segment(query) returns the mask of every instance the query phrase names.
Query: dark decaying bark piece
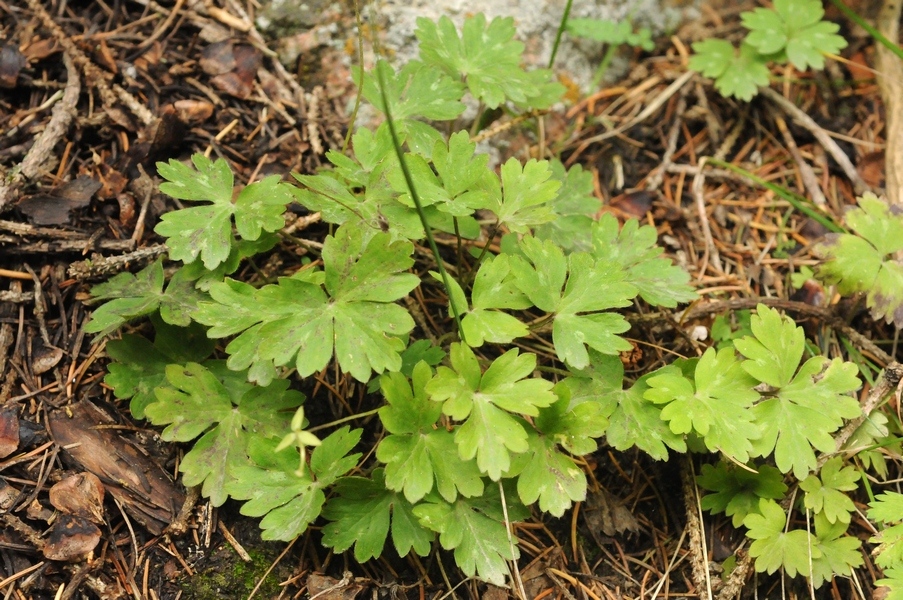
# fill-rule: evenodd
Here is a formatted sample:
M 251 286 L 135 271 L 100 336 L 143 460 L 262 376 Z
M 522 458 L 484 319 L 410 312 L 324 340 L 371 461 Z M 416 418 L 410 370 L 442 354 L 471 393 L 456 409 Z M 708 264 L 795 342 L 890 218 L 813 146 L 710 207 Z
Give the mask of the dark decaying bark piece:
M 81 401 L 61 410 L 50 413 L 48 423 L 54 440 L 62 449 L 62 453 L 76 463 L 82 469 L 96 475 L 106 485 L 106 490 L 122 504 L 129 515 L 144 526 L 154 535 L 159 535 L 173 519 L 184 502 L 184 492 L 155 461 L 122 435 L 118 429 L 97 427 L 113 424 L 113 420 L 95 405 L 87 401 Z

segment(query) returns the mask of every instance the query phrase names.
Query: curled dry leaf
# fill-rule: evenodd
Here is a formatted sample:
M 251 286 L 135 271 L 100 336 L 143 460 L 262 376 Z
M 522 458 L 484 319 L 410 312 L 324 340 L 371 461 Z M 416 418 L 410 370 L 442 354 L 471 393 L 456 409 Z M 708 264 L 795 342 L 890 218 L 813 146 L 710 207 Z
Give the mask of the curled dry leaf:
M 68 477 L 52 486 L 49 491 L 49 498 L 52 505 L 61 512 L 82 517 L 97 523 L 103 523 L 103 502 L 105 491 L 103 484 L 97 476 L 88 472 L 84 472 Z
M 20 442 L 18 416 L 15 407 L 5 407 L 0 410 L 0 458 L 5 458 L 17 450 Z M 0 501 L 0 508 L 2 508 L 2 501 Z
M 58 561 L 75 562 L 92 558 L 94 549 L 100 541 L 101 535 L 100 529 L 88 520 L 78 516 L 62 514 L 52 525 L 43 548 L 45 558 Z

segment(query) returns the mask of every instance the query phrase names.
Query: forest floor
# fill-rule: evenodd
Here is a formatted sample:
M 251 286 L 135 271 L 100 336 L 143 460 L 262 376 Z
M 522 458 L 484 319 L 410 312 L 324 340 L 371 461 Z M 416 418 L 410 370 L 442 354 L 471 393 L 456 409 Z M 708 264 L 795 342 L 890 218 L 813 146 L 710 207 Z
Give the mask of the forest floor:
M 231 502 L 217 508 L 181 487 L 176 471 L 181 450 L 130 414 L 105 385 L 105 342 L 84 332 L 89 288 L 117 271 L 139 269 L 167 251 L 153 227 L 177 203 L 157 190 L 156 162 L 200 152 L 227 160 L 240 183 L 271 174 L 311 173 L 325 164 L 325 151 L 342 149 L 354 89 L 346 61 L 313 38 L 299 38 L 300 58 L 294 70 L 274 60 L 273 42 L 262 38 L 240 2 L 0 0 L 0 175 L 0 540 L 0 591 L 4 598 L 200 599 L 205 598 L 441 598 L 464 579 L 443 552 L 422 560 L 389 556 L 363 565 L 321 548 L 316 527 L 292 544 L 261 543 L 256 521 L 242 516 Z M 822 305 L 873 342 L 856 348 L 863 360 L 878 368 L 890 363 L 895 330 L 833 301 L 817 283 L 793 276 L 817 263 L 809 248 L 827 231 L 769 190 L 727 169 L 701 167 L 700 156 L 714 156 L 810 199 L 838 219 L 861 191 L 884 186 L 884 108 L 874 76 L 874 43 L 834 13 L 851 45 L 822 73 L 774 73 L 773 93 L 745 104 L 723 99 L 698 74 L 685 78 L 688 47 L 708 28 L 728 37 L 740 31 L 736 5 L 726 12 L 711 9 L 647 53 L 635 53 L 627 76 L 587 97 L 574 93 L 565 107 L 546 115 L 541 141 L 531 127 L 515 126 L 502 133 L 504 152 L 523 159 L 543 153 L 592 172 L 599 205 L 622 219 L 634 217 L 656 227 L 668 255 L 688 270 L 703 301 L 683 319 L 708 330 L 719 313 L 752 309 L 760 300 L 788 311 L 816 338 L 829 328 Z M 531 598 L 706 598 L 694 574 L 690 537 L 704 535 L 714 564 L 733 554 L 743 538 L 725 518 L 708 518 L 702 531 L 687 509 L 697 504 L 681 481 L 682 461 L 655 462 L 639 451 L 622 453 L 603 447 L 588 460 L 593 490 L 587 501 L 561 519 L 538 519 L 518 525 L 522 579 Z M 628 373 L 669 359 L 668 350 L 645 338 L 625 361 Z M 747 587 L 766 599 L 807 593 L 805 586 L 783 590 L 779 577 L 761 578 Z M 469 580 L 454 592 L 460 597 L 506 598 L 508 591 Z M 821 598 L 861 598 L 849 580 L 838 580 L 817 592 Z M 60 494 L 72 497 L 84 519 L 63 522 L 56 516 Z M 816 136 L 826 130 L 854 169 L 842 169 Z M 867 555 L 858 577 L 870 594 L 878 573 Z M 283 262 L 277 247 L 264 269 L 276 273 Z M 327 229 L 312 227 L 303 234 L 322 238 Z

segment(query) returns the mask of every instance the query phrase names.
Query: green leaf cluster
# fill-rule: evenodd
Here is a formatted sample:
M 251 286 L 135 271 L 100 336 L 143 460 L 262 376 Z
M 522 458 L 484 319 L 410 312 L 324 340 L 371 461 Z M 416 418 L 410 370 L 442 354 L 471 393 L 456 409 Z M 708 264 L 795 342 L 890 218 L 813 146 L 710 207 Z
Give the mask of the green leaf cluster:
M 690 58 L 689 67 L 715 80 L 715 87 L 724 96 L 749 101 L 756 95 L 759 87 L 768 84 L 769 76 L 768 62 L 789 63 L 799 70 L 824 68 L 824 56 L 838 53 L 848 43 L 838 34 L 839 26 L 835 23 L 823 20 L 824 10 L 820 0 L 775 0 L 772 8 L 758 8 L 740 13 L 742 22 L 749 32 L 738 48 L 727 40 L 709 39 L 692 44 L 694 55 Z
M 866 304 L 876 319 L 883 319 L 899 328 L 903 328 L 903 264 L 896 256 L 903 247 L 903 214 L 895 207 L 891 207 L 883 200 L 869 192 L 858 199 L 858 207 L 850 209 L 845 216 L 845 222 L 854 233 L 827 234 L 825 240 L 816 246 L 816 252 L 826 260 L 815 273 L 823 282 L 836 285 L 841 294 L 848 295 L 856 293 L 865 294 Z

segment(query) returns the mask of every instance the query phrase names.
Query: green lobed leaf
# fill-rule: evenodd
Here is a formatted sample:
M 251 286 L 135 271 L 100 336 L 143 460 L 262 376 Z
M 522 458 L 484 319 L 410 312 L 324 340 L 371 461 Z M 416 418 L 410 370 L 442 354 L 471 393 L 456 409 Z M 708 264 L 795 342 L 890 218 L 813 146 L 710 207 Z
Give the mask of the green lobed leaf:
M 818 588 L 826 582 L 830 581 L 837 575 L 844 577 L 850 576 L 854 568 L 862 566 L 861 540 L 855 537 L 845 535 L 849 523 L 838 521 L 832 524 L 821 514 L 817 514 L 814 519 L 815 523 L 816 542 L 815 547 L 822 555 L 812 560 L 811 582 L 814 588 Z
M 588 386 L 579 377 L 569 377 L 555 386 L 554 391 L 559 399 L 548 407 L 542 408 L 534 421 L 537 430 L 541 432 L 560 445 L 571 454 L 580 455 L 591 453 L 597 449 L 596 439 L 604 435 L 608 426 L 607 412 L 611 412 L 603 399 L 594 394 L 581 396 L 581 392 L 594 385 L 591 379 Z
M 526 505 L 539 501 L 539 509 L 560 518 L 572 504 L 586 499 L 587 482 L 585 474 L 572 459 L 560 451 L 554 439 L 533 434 L 529 438 L 529 447 L 526 465 L 519 475 L 517 488 L 520 499 Z
M 496 196 L 495 205 L 488 207 L 495 212 L 500 223 L 506 225 L 510 231 L 517 233 L 526 233 L 531 228 L 553 220 L 554 216 L 550 203 L 554 199 L 561 185 L 560 181 L 553 179 L 549 161 L 530 159 L 525 165 L 513 157 L 501 166 L 502 196 Z
M 335 494 L 324 507 L 322 513 L 325 518 L 332 521 L 323 527 L 323 544 L 337 552 L 343 552 L 353 545 L 355 559 L 360 562 L 381 556 L 391 526 L 393 545 L 400 556 L 406 556 L 412 549 L 421 557 L 429 554 L 434 534 L 419 523 L 412 507 L 401 494 L 388 490 L 380 467 L 371 472 L 370 478 L 356 477 L 345 477 L 337 481 L 334 487 Z
M 463 94 L 463 86 L 445 73 L 438 72 L 419 61 L 409 61 L 397 74 L 388 61 L 380 59 L 376 66 L 376 73 L 365 73 L 362 82 L 360 68 L 354 66 L 352 73 L 355 84 L 362 88 L 363 96 L 374 106 L 382 112 L 386 112 L 380 88 L 380 80 L 384 81 L 386 86 L 385 93 L 393 119 L 400 121 L 413 117 L 421 117 L 432 120 L 452 120 L 458 117 L 466 108 L 460 100 Z
M 697 477 L 697 482 L 702 488 L 715 493 L 706 494 L 701 501 L 701 507 L 714 513 L 723 513 L 732 518 L 733 527 L 739 527 L 748 515 L 759 513 L 759 499 L 779 500 L 783 498 L 788 488 L 783 481 L 783 476 L 779 470 L 768 465 L 753 465 L 755 472 L 730 464 L 723 460 L 714 465 L 706 464 L 702 466 L 701 475 Z
M 753 336 L 748 336 L 734 341 L 734 347 L 748 359 L 742 363 L 743 369 L 759 381 L 776 388 L 784 387 L 793 379 L 801 360 L 804 348 L 805 338 L 804 331 L 788 318 L 782 316 L 778 311 L 759 304 L 756 313 L 751 317 L 750 324 Z
M 418 18 L 415 34 L 420 42 L 420 57 L 426 64 L 458 81 L 464 82 L 473 96 L 490 108 L 495 108 L 507 100 L 537 108 L 546 108 L 557 100 L 563 92 L 563 86 L 550 83 L 551 71 L 539 70 L 528 73 L 521 68 L 521 58 L 524 48 L 523 44 L 514 40 L 515 30 L 513 18 L 496 18 L 487 24 L 486 17 L 481 13 L 465 19 L 460 36 L 453 23 L 446 15 L 437 22 L 424 18 Z
M 753 11 L 741 13 L 741 19 L 745 27 L 751 30 L 745 41 L 756 48 L 762 55 L 772 55 L 783 51 L 791 63 L 801 71 L 811 67 L 821 70 L 824 66 L 824 54 L 835 54 L 847 45 L 846 41 L 837 34 L 840 25 L 821 20 L 825 13 L 820 0 L 775 0 L 774 10 L 759 8 Z
M 757 94 L 759 86 L 768 85 L 770 72 L 762 56 L 755 47 L 746 42 L 742 43 L 738 51 L 729 41 L 711 39 L 694 43 L 692 47 L 695 53 L 689 62 L 689 67 L 715 79 L 715 88 L 725 97 L 734 97 L 748 102 Z
M 356 466 L 360 453 L 348 454 L 359 441 L 362 430 L 343 427 L 330 434 L 312 451 L 309 469 L 305 469 L 301 475 L 297 474 L 297 454 L 287 450 L 275 452 L 277 440 L 253 440 L 248 444 L 256 464 L 240 466 L 233 469 L 233 477 L 225 485 L 228 494 L 235 499 L 248 501 L 241 506 L 241 514 L 255 517 L 264 517 L 261 522 L 262 538 L 266 540 L 290 541 L 304 533 L 309 525 L 319 517 L 326 498 L 323 490 Z
M 534 235 L 541 240 L 551 240 L 567 252 L 592 250 L 591 230 L 594 216 L 600 208 L 601 203 L 594 195 L 594 190 L 592 173 L 583 169 L 580 164 L 575 164 L 568 171 L 558 159 L 550 162 L 553 178 L 561 182 L 557 195 L 551 202 L 551 209 L 555 216 L 554 220 L 540 225 L 534 229 Z
M 411 384 L 402 373 L 388 373 L 380 377 L 381 390 L 389 405 L 379 409 L 380 418 L 390 434 L 381 440 L 376 453 L 377 459 L 386 463 L 385 474 L 386 487 L 395 491 L 403 491 L 406 499 L 412 503 L 419 501 L 435 487 L 445 500 L 455 501 L 458 493 L 468 496 L 477 496 L 483 493 L 483 485 L 478 468 L 473 460 L 464 461 L 459 458 L 452 433 L 442 428 L 433 428 L 442 413 L 441 405 L 428 399 L 424 387 L 432 375 L 428 365 L 421 361 L 414 369 Z
M 746 535 L 754 540 L 749 549 L 750 555 L 756 558 L 755 565 L 757 571 L 771 574 L 781 568 L 792 578 L 798 573 L 805 575 L 809 573 L 810 555 L 813 560 L 821 559 L 823 553 L 818 549 L 816 537 L 804 530 L 785 531 L 786 523 L 786 514 L 776 502 L 766 499 L 760 499 L 758 513 L 749 514 L 743 521 L 748 530 Z
M 848 524 L 851 518 L 851 514 L 855 509 L 852 499 L 844 493 L 858 488 L 857 482 L 860 477 L 856 469 L 852 467 L 843 467 L 843 458 L 838 456 L 830 459 L 822 466 L 818 476 L 811 474 L 804 480 L 800 482 L 800 488 L 806 492 L 804 500 L 805 507 L 824 517 L 831 524 L 838 522 Z
M 719 352 L 709 347 L 698 362 L 695 371 L 695 384 L 683 376 L 676 367 L 667 367 L 653 373 L 647 381 L 649 388 L 644 394 L 645 398 L 657 404 L 668 404 L 662 409 L 661 418 L 669 423 L 671 430 L 676 434 L 697 433 L 710 451 L 720 451 L 741 463 L 747 462 L 753 449 L 752 441 L 760 437 L 759 428 L 754 422 L 749 409 L 759 396 L 753 389 L 756 382 L 744 372 L 732 349 L 725 349 Z
M 477 576 L 495 585 L 504 585 L 508 569 L 506 561 L 515 560 L 519 557 L 516 535 L 509 538 L 498 494 L 489 493 L 495 486 L 480 498 L 467 499 L 460 497 L 456 502 L 432 501 L 420 504 L 414 508 L 414 513 L 422 526 L 438 533 L 441 546 L 445 549 L 454 551 L 456 564 L 468 576 Z M 506 494 L 509 518 L 513 521 L 525 518 L 529 513 L 515 503 L 514 495 Z
M 508 412 L 536 416 L 540 407 L 550 406 L 557 398 L 551 390 L 552 382 L 536 378 L 524 379 L 535 369 L 536 357 L 533 353 L 520 355 L 518 349 L 511 349 L 493 362 L 482 376 L 475 356 L 469 347 L 460 343 L 454 343 L 450 353 L 452 367 L 439 367 L 436 375 L 425 387 L 433 401 L 443 402 L 442 409 L 445 414 L 463 423 L 454 433 L 459 455 L 465 461 L 476 457 L 478 468 L 496 482 L 511 466 L 511 453 L 522 453 L 528 449 L 527 434 L 522 425 Z

